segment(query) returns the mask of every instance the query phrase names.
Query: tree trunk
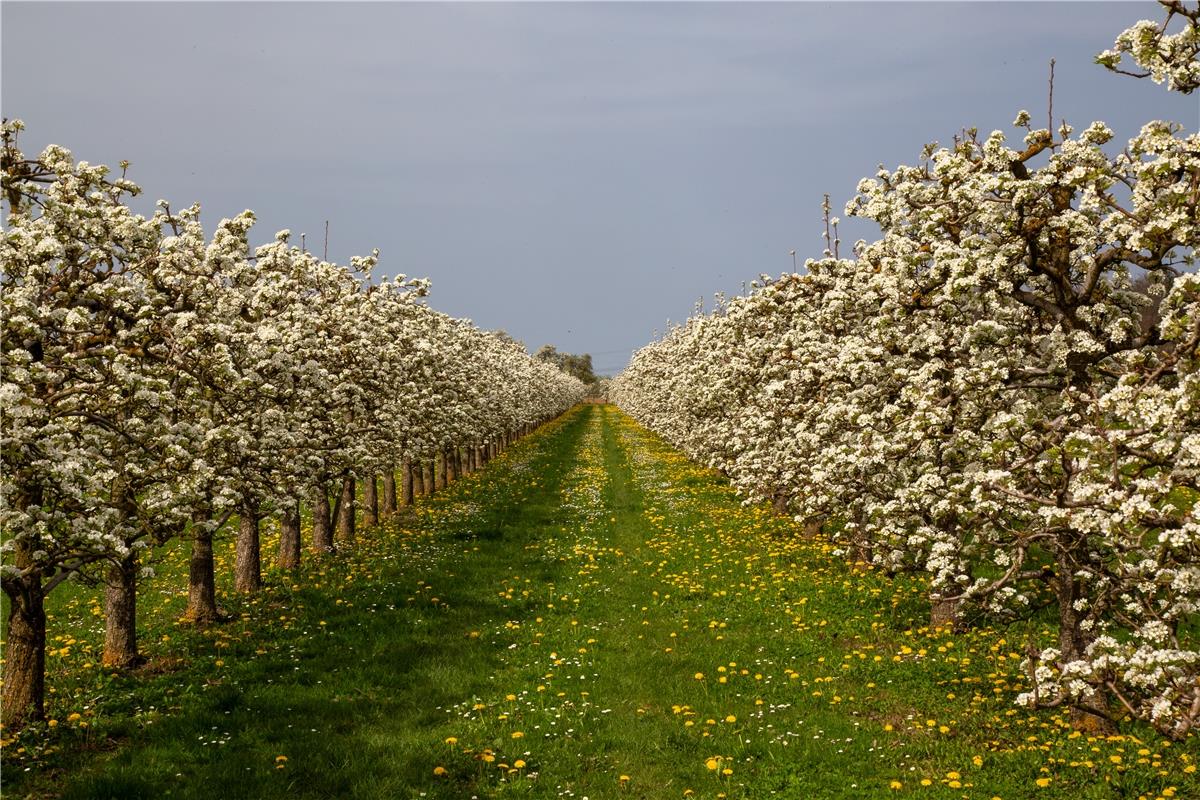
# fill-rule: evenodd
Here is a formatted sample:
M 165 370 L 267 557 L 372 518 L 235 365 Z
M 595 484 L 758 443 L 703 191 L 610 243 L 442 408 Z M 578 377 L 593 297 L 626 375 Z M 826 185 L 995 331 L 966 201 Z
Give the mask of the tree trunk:
M 448 460 L 446 452 L 444 450 L 438 455 L 435 469 L 437 476 L 437 489 L 441 490 L 446 488 L 448 484 Z
M 193 517 L 191 554 L 189 565 L 189 582 L 188 605 L 183 619 L 201 625 L 207 625 L 218 621 L 220 614 L 216 604 L 215 585 L 215 573 L 213 547 L 213 532 L 209 526 L 209 515 L 204 512 L 197 512 Z
M 1083 614 L 1075 608 L 1075 604 L 1083 595 L 1082 586 L 1074 577 L 1078 561 L 1073 556 L 1077 551 L 1086 556 L 1086 540 L 1081 537 L 1074 543 L 1060 542 L 1060 548 L 1056 556 L 1056 568 L 1055 587 L 1059 609 L 1059 638 L 1060 660 L 1064 664 L 1084 657 L 1092 636 L 1082 628 Z M 1072 708 L 1070 716 L 1072 726 L 1077 730 L 1097 735 L 1109 735 L 1115 732 L 1115 728 L 1108 715 L 1108 706 L 1104 696 L 1099 689 L 1093 689 L 1080 698 Z
M 430 460 L 423 463 L 425 495 L 432 494 L 435 490 L 435 474 L 434 461 Z
M 411 506 L 414 501 L 414 467 L 411 461 L 405 460 L 402 464 L 401 470 L 402 482 L 402 502 L 404 506 Z
M 139 661 L 136 633 L 136 597 L 138 568 L 136 552 L 131 552 L 124 559 L 107 567 L 104 592 L 106 625 L 102 664 L 108 668 L 127 669 L 136 665 Z
M 958 628 L 960 621 L 961 598 L 955 597 L 945 597 L 931 594 L 930 628 L 941 628 L 945 627 L 954 630 Z
M 426 494 L 424 480 L 423 468 L 422 463 L 418 461 L 410 464 L 410 475 L 413 482 L 415 496 L 423 496 Z
M 352 543 L 355 539 L 356 534 L 355 523 L 355 480 L 352 475 L 344 474 L 341 483 L 341 496 L 338 503 L 337 524 L 336 534 L 339 540 Z
M 379 510 L 377 488 L 377 478 L 373 473 L 365 476 L 363 487 L 363 500 L 364 504 L 363 515 L 364 527 L 372 527 L 378 524 L 379 518 Z
M 294 570 L 300 567 L 301 559 L 301 532 L 299 502 L 294 500 L 285 504 L 280 516 L 279 566 L 286 570 Z
M 6 645 L 4 651 L 2 702 L 0 706 L 0 714 L 7 736 L 28 722 L 44 719 L 46 622 L 41 577 L 37 573 L 20 577 L 3 579 L 3 588 L 9 599 Z M 28 559 L 22 557 L 22 546 L 18 544 L 14 563 L 19 569 L 27 565 Z
M 259 533 L 259 505 L 253 501 L 244 501 L 240 511 L 239 529 L 236 542 L 235 563 L 235 587 L 238 592 L 249 593 L 258 591 L 262 587 L 261 570 L 261 545 Z
M 388 516 L 393 515 L 398 511 L 397 498 L 397 490 L 394 465 L 390 465 L 383 477 L 383 495 L 382 516 Z
M 334 544 L 331 512 L 326 484 L 322 480 L 314 492 L 313 501 L 313 546 L 317 552 L 328 553 L 334 551 Z

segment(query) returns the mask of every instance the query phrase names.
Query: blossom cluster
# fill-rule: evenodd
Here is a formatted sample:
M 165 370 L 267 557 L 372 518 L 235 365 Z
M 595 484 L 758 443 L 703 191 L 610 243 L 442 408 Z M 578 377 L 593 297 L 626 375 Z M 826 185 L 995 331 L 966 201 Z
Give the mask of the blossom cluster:
M 693 456 L 723 471 L 749 500 L 766 500 L 814 527 L 821 525 L 853 557 L 892 571 L 924 571 L 930 578 L 933 623 L 960 623 L 965 608 L 1014 619 L 1057 608 L 1058 647 L 1028 654 L 1029 704 L 1072 706 L 1078 725 L 1100 729 L 1127 715 L 1147 720 L 1169 735 L 1184 736 L 1200 719 L 1200 653 L 1191 627 L 1200 608 L 1200 377 L 1200 277 L 1189 271 L 1200 236 L 1200 137 L 1167 122 L 1150 122 L 1118 152 L 1109 152 L 1113 133 L 1104 123 L 1035 130 L 1023 110 L 1014 123 L 1024 134 L 1014 146 L 1002 132 L 965 131 L 948 146 L 929 145 L 916 166 L 901 166 L 861 182 L 847 213 L 877 222 L 882 238 L 857 244 L 854 258 L 809 260 L 805 273 L 761 278 L 746 297 L 719 298 L 714 312 L 697 314 L 636 354 L 609 393 L 629 413 Z M 1172 88 L 1190 91 L 1186 77 L 1196 73 L 1197 14 L 1179 3 L 1166 3 L 1170 15 L 1184 14 L 1188 29 L 1154 52 L 1171 63 Z M 1141 41 L 1138 24 L 1117 43 Z

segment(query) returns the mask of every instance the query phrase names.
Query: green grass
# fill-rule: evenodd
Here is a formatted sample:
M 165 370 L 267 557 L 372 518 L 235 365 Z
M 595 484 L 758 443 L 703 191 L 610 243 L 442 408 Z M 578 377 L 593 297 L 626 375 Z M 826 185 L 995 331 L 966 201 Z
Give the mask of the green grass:
M 232 621 L 206 632 L 181 626 L 185 561 L 179 546 L 162 552 L 158 577 L 146 584 L 142 620 L 149 666 L 134 675 L 111 675 L 95 667 L 101 631 L 92 589 L 76 585 L 53 600 L 51 657 L 53 728 L 33 727 L 4 748 L 4 797 L 134 798 L 139 797 L 583 798 L 772 797 L 1087 798 L 1200 795 L 1197 741 L 1171 744 L 1133 726 L 1110 741 L 1072 735 L 1061 714 L 1016 710 L 1011 701 L 1022 689 L 1019 661 L 1027 639 L 1050 635 L 1040 624 L 950 635 L 920 627 L 928 611 L 921 581 L 850 569 L 825 542 L 802 540 L 790 521 L 739 503 L 719 476 L 694 466 L 612 407 L 584 406 L 527 438 L 485 469 L 361 537 L 355 550 L 308 563 L 294 578 L 270 572 L 266 591 L 252 600 L 224 595 Z M 232 564 L 228 547 L 221 552 L 224 574 Z

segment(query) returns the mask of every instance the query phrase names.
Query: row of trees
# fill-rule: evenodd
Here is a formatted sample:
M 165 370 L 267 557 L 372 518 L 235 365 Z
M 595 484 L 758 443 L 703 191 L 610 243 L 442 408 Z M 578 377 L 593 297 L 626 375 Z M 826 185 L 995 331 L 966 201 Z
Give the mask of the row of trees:
M 211 238 L 203 233 L 198 205 L 177 212 L 161 201 L 150 218 L 134 213 L 127 203 L 140 190 L 122 174 L 75 160 L 67 150 L 54 145 L 32 160 L 18 149 L 19 121 L 3 122 L 3 187 L 8 226 L 0 240 L 3 324 L 2 441 L 2 584 L 9 601 L 3 696 L 3 723 L 15 727 L 44 713 L 45 598 L 54 587 L 77 575 L 105 583 L 107 629 L 104 662 L 118 668 L 137 661 L 136 590 L 144 551 L 180 535 L 192 541 L 188 617 L 201 624 L 217 619 L 212 537 L 237 517 L 236 589 L 251 593 L 261 586 L 260 523 L 277 516 L 281 532 L 279 565 L 295 569 L 301 559 L 300 502 L 312 507 L 312 548 L 324 552 L 354 540 L 358 490 L 367 524 L 481 464 L 521 433 L 575 404 L 586 392 L 582 382 L 529 355 L 510 339 L 434 311 L 425 304 L 426 280 L 372 278 L 377 254 L 338 266 L 291 244 L 286 230 L 265 246 L 250 248 L 251 211 L 220 222 Z
M 1098 122 L 1083 130 L 1032 128 L 1028 112 L 1018 114 L 1024 141 L 1011 148 L 1003 134 L 966 131 L 948 147 L 928 146 L 917 166 L 902 166 L 861 182 L 847 212 L 879 223 L 882 238 L 857 244 L 852 260 L 831 253 L 806 263 L 807 274 L 761 279 L 749 296 L 720 300 L 714 313 L 698 313 L 638 353 L 610 391 L 616 402 L 683 450 L 723 471 L 749 500 L 766 500 L 843 543 L 849 555 L 893 571 L 921 571 L 930 575 L 933 624 L 957 623 L 966 608 L 1011 618 L 1057 609 L 1057 646 L 1030 649 L 1028 705 L 1070 705 L 1076 725 L 1102 731 L 1124 715 L 1145 719 L 1170 736 L 1184 737 L 1200 719 L 1200 656 L 1196 628 L 1200 606 L 1200 277 L 1190 271 L 1200 239 L 1200 138 L 1166 122 L 1149 122 L 1122 150 L 1109 154 L 1112 130 Z M 1200 86 L 1200 9 L 1165 1 L 1166 23 L 1140 22 L 1097 60 L 1114 71 L 1147 75 L 1185 94 Z

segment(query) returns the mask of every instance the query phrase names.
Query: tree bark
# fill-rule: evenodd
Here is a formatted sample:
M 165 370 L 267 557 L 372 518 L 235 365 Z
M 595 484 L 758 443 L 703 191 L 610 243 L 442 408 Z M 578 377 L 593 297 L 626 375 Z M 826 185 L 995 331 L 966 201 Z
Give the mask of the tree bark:
M 257 502 L 244 500 L 240 512 L 239 529 L 236 542 L 235 565 L 235 587 L 238 592 L 249 593 L 258 591 L 262 587 L 261 570 L 261 544 L 259 532 L 259 508 Z
M 1075 602 L 1085 595 L 1082 586 L 1074 577 L 1077 560 L 1074 556 L 1077 550 L 1085 557 L 1086 540 L 1078 536 L 1078 541 L 1071 543 L 1060 542 L 1056 560 L 1055 588 L 1059 609 L 1059 646 L 1061 663 L 1067 663 L 1084 657 L 1093 637 L 1081 626 L 1084 615 L 1075 608 Z M 1116 732 L 1108 713 L 1109 709 L 1104 695 L 1097 688 L 1082 696 L 1071 709 L 1070 718 L 1072 726 L 1078 730 L 1097 735 L 1108 735 Z
M 338 505 L 336 536 L 339 540 L 352 543 L 356 538 L 355 519 L 355 478 L 348 473 L 343 476 L 341 483 L 341 495 Z
M 365 527 L 372 527 L 378 524 L 379 518 L 379 509 L 377 487 L 377 477 L 373 473 L 365 476 L 363 487 L 363 521 Z
M 430 496 L 435 490 L 435 468 L 433 460 L 424 461 L 424 480 L 425 494 Z
M 957 597 L 944 597 L 936 595 L 931 595 L 930 628 L 939 628 L 948 627 L 953 630 L 958 628 L 960 621 L 960 615 L 961 599 Z
M 279 566 L 286 570 L 294 570 L 300 567 L 301 559 L 301 532 L 299 502 L 294 500 L 285 504 L 280 516 Z
M 4 651 L 2 702 L 0 706 L 0 717 L 8 735 L 32 720 L 44 720 L 46 623 L 41 575 L 34 573 L 20 577 L 3 579 L 3 588 L 9 599 L 6 645 Z M 29 559 L 20 551 L 29 549 L 18 543 L 13 564 L 19 568 L 27 566 Z
M 414 486 L 415 496 L 424 496 L 426 493 L 424 479 L 424 472 L 422 463 L 418 461 L 410 464 L 410 473 Z
M 136 552 L 131 552 L 120 561 L 109 565 L 106 570 L 104 595 L 105 599 L 105 636 L 102 663 L 106 668 L 127 669 L 139 663 L 136 632 L 136 598 L 138 567 Z
M 215 586 L 215 572 L 213 548 L 213 533 L 208 524 L 210 516 L 204 512 L 197 512 L 193 517 L 191 554 L 189 565 L 189 584 L 188 605 L 183 619 L 201 625 L 208 625 L 218 621 L 220 614 L 216 603 Z
M 313 546 L 317 552 L 328 553 L 334 551 L 334 545 L 331 512 L 326 483 L 322 480 L 314 492 L 313 501 Z
M 436 487 L 440 490 L 446 488 L 449 482 L 448 467 L 448 459 L 445 449 L 438 455 L 435 470 L 437 477 Z
M 402 464 L 401 470 L 402 478 L 402 502 L 404 506 L 411 506 L 414 501 L 414 467 L 411 461 L 405 460 Z
M 390 465 L 383 477 L 383 493 L 382 516 L 389 516 L 394 514 L 398 511 L 397 498 L 397 491 L 395 471 L 394 465 Z

